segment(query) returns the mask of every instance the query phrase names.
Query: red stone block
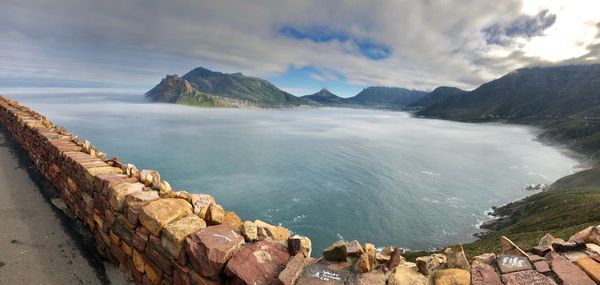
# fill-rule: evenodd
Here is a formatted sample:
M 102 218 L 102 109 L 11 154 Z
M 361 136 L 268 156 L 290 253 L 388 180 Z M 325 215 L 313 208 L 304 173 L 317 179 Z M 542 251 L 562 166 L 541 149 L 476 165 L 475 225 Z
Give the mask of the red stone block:
M 175 264 L 174 268 L 173 277 L 173 284 L 176 285 L 189 285 L 191 284 L 190 275 L 190 268 L 187 266 L 180 266 L 176 264 Z
M 191 285 L 215 285 L 221 284 L 223 283 L 218 280 L 215 280 L 207 278 L 206 278 L 197 273 L 192 271 L 190 277 Z
M 152 245 L 146 247 L 145 252 L 146 257 L 151 260 L 159 267 L 160 267 L 161 271 L 168 275 L 173 275 L 173 264 L 171 260 L 170 255 L 165 250 L 161 248 L 157 248 Z
M 595 285 L 596 283 L 591 279 L 578 267 L 563 257 L 554 252 L 550 252 L 547 256 L 549 260 L 552 270 L 556 275 L 562 282 L 563 284 L 584 285 Z
M 114 257 L 119 261 L 119 264 L 126 262 L 127 256 L 123 251 L 120 246 L 114 245 L 112 245 L 111 248 L 111 252 Z

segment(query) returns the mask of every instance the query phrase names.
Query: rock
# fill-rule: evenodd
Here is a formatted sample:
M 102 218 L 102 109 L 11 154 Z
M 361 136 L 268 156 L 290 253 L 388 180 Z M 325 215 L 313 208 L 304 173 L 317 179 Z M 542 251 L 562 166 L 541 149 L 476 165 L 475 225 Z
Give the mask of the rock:
M 151 174 L 153 171 L 154 170 L 150 170 L 142 169 L 139 174 L 140 176 L 140 182 L 144 184 L 145 186 L 149 187 L 152 185 L 153 179 L 153 175 Z
M 133 225 L 136 225 L 138 221 L 138 215 L 139 211 L 143 206 L 152 201 L 157 200 L 160 198 L 156 191 L 140 191 L 134 193 L 127 197 L 125 204 L 124 211 L 127 218 L 127 221 Z
M 594 227 L 592 226 L 590 226 L 583 230 L 582 230 L 579 232 L 570 237 L 568 241 L 570 242 L 575 241 L 586 241 L 589 239 L 591 232 Z
M 502 275 L 502 281 L 507 285 L 522 285 L 526 284 L 535 285 L 557 285 L 557 283 L 552 279 L 548 277 L 541 274 L 534 270 L 527 270 L 525 271 L 520 271 L 506 274 Z
M 498 266 L 502 274 L 518 271 L 529 270 L 533 269 L 527 257 L 520 256 L 500 255 L 497 258 Z
M 331 261 L 346 261 L 347 257 L 348 257 L 347 248 L 347 244 L 345 241 L 341 240 L 330 245 L 326 248 L 323 251 L 323 257 L 328 260 Z
M 461 269 L 443 269 L 435 272 L 434 277 L 434 285 L 470 285 L 471 277 L 469 271 Z
M 530 262 L 534 263 L 538 261 L 545 260 L 544 258 L 538 255 L 534 254 L 528 254 L 527 258 L 528 258 Z
M 296 235 L 294 236 L 289 238 L 288 241 L 288 251 L 289 249 L 291 255 L 295 255 L 300 252 L 301 253 L 306 257 L 310 257 L 311 251 L 311 243 L 310 238 Z
M 593 280 L 598 284 L 600 284 L 600 263 L 588 256 L 580 259 L 575 262 L 576 265 L 582 270 Z
M 535 270 L 541 273 L 546 273 L 551 272 L 551 270 L 548 263 L 544 260 L 536 262 L 535 261 L 534 266 Z
M 506 237 L 502 235 L 500 239 L 501 253 L 505 255 L 522 256 L 527 257 L 527 254 L 516 245 L 510 240 Z
M 358 241 L 357 240 L 353 240 L 353 241 L 347 243 L 347 250 L 348 256 L 357 257 L 359 257 L 364 252 L 362 247 Z
M 194 214 L 196 214 L 203 219 L 206 218 L 206 213 L 210 204 L 212 203 L 216 203 L 214 198 L 210 195 L 204 194 L 192 194 L 191 197 L 193 209 Z
M 361 273 L 365 273 L 369 272 L 374 269 L 375 261 L 375 256 L 369 253 L 363 253 L 358 259 L 355 264 L 354 267 L 357 272 Z
M 118 184 L 112 187 L 109 191 L 109 203 L 112 209 L 116 211 L 122 211 L 127 197 L 128 196 L 136 192 L 141 192 L 144 184 L 138 183 L 128 183 L 124 183 Z
M 205 218 L 207 222 L 209 225 L 213 225 L 222 224 L 224 220 L 225 212 L 223 208 L 219 205 L 215 203 L 211 203 L 208 208 Z
M 569 252 L 565 252 L 561 253 L 561 255 L 571 262 L 574 262 L 580 259 L 588 256 L 585 252 L 581 251 L 567 251 Z
M 266 240 L 255 243 L 236 252 L 227 264 L 225 271 L 226 275 L 235 279 L 232 283 L 245 284 L 273 284 L 279 281 L 278 277 L 290 257 L 286 247 L 273 241 Z
M 306 261 L 306 257 L 302 254 L 295 254 L 292 258 L 287 264 L 284 269 L 280 273 L 278 277 L 279 281 L 284 285 L 290 285 L 294 284 L 301 274 L 306 268 L 310 264 Z
M 493 253 L 485 253 L 478 256 L 473 257 L 474 261 L 475 261 L 489 265 L 493 265 L 493 264 L 496 260 L 496 255 Z
M 138 215 L 141 224 L 151 232 L 154 236 L 160 236 L 160 233 L 163 227 L 169 223 L 180 218 L 188 215 L 192 213 L 191 206 L 187 201 L 181 199 L 169 198 L 152 201 L 142 207 Z
M 586 243 L 586 250 L 589 254 L 590 253 L 600 254 L 600 246 L 592 243 L 588 243 L 587 245 Z
M 242 223 L 241 220 L 238 215 L 231 211 L 226 211 L 224 216 L 223 223 L 224 224 L 228 225 L 238 232 L 241 232 Z
M 377 252 L 376 253 L 376 248 L 373 244 L 369 243 L 365 243 L 365 245 L 363 247 L 364 252 L 372 252 L 375 256 Z
M 385 285 L 386 283 L 386 276 L 383 272 L 379 271 L 375 271 L 371 272 L 360 274 L 353 276 L 352 277 L 352 278 L 348 280 L 347 284 L 366 285 Z
M 132 259 L 136 270 L 140 272 L 144 272 L 145 265 L 145 261 L 142 253 L 134 249 L 132 252 Z
M 468 261 L 465 255 L 464 250 L 461 244 L 451 246 L 447 248 L 444 252 L 444 253 L 447 257 L 448 264 L 448 268 L 457 268 L 466 270 L 470 270 L 469 262 Z
M 425 275 L 432 275 L 435 270 L 446 268 L 447 263 L 447 259 L 445 255 L 441 254 L 434 254 L 430 256 L 416 257 L 416 266 L 419 272 Z
M 549 233 L 545 235 L 540 239 L 538 246 L 544 248 L 552 248 L 552 244 L 555 243 L 560 243 L 564 242 L 564 240 L 559 238 L 556 238 Z
M 588 240 L 584 240 L 588 243 L 592 243 L 598 245 L 600 245 L 600 225 L 591 229 L 590 234 L 587 239 Z
M 260 220 L 255 220 L 254 224 L 255 223 L 257 227 L 258 237 L 259 240 L 270 238 L 274 240 L 282 241 L 286 241 L 290 237 L 289 230 L 283 227 L 279 226 L 274 226 Z
M 388 278 L 388 285 L 429 285 L 429 279 L 422 274 L 416 271 L 415 267 L 408 266 L 400 265 L 394 269 Z
M 196 232 L 186 239 L 185 251 L 190 263 L 195 270 L 205 277 L 210 277 L 219 275 L 227 262 L 233 255 L 244 243 L 244 238 L 226 225 L 219 225 L 215 226 L 210 226 L 198 232 Z
M 471 269 L 471 285 L 503 285 L 495 269 L 492 265 L 487 263 L 489 258 L 487 257 L 478 260 L 476 257 L 472 264 Z
M 246 241 L 253 241 L 257 240 L 257 228 L 255 223 L 251 221 L 244 221 L 241 228 L 241 232 L 243 236 L 244 236 Z
M 400 264 L 404 262 L 405 260 L 403 256 L 402 258 L 401 251 L 399 248 L 395 248 L 391 255 L 390 254 L 390 259 L 386 262 L 384 266 L 384 270 L 387 272 L 392 270 Z M 373 262 L 375 262 L 375 256 L 373 256 Z
M 189 214 L 189 215 L 168 224 L 164 227 L 162 232 L 161 239 L 161 243 L 164 248 L 175 258 L 177 258 L 186 238 L 190 235 L 205 228 L 206 224 L 204 220 L 193 214 Z
M 576 240 L 578 241 L 564 242 L 552 243 L 552 247 L 555 251 L 559 252 L 574 251 L 586 250 L 586 244 L 584 241 Z
M 544 255 L 553 249 L 551 247 L 537 246 L 535 247 L 533 247 L 530 251 L 535 254 L 539 256 L 546 256 Z
M 382 249 L 382 250 L 376 254 L 376 257 L 378 261 L 383 262 L 387 262 L 391 257 L 392 252 L 394 251 L 394 247 L 390 246 L 388 246 L 383 248 Z
M 554 252 L 550 252 L 547 256 L 552 270 L 561 281 L 563 285 L 595 285 L 595 282 L 591 279 L 577 266 L 573 264 L 563 257 Z
M 297 280 L 296 284 L 300 285 L 331 285 L 335 284 L 339 285 L 346 284 L 346 281 L 354 274 L 351 270 L 351 265 L 346 262 L 333 263 L 326 260 L 323 260 L 308 266 L 308 267 Z

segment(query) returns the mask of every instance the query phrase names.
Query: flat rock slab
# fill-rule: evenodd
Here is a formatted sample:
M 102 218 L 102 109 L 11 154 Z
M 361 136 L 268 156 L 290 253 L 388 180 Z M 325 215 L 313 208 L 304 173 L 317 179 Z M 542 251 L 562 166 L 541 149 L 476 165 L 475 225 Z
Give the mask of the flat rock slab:
M 497 258 L 497 262 L 501 272 L 503 274 L 507 273 L 532 269 L 531 263 L 530 263 L 528 258 L 523 256 L 499 255 Z
M 245 247 L 235 253 L 228 263 L 224 273 L 236 280 L 232 283 L 249 284 L 277 284 L 279 281 L 278 277 L 288 261 L 290 256 L 286 247 L 278 243 L 268 240 L 264 240 L 255 243 L 250 246 Z
M 160 233 L 163 227 L 169 223 L 192 213 L 192 207 L 186 200 L 173 198 L 166 198 L 153 201 L 142 207 L 138 215 L 141 224 L 149 230 L 154 236 L 160 236 Z
M 352 276 L 347 282 L 347 284 L 360 285 L 385 285 L 386 283 L 386 277 L 384 273 L 380 271 L 373 271 L 371 272 L 365 273 Z
M 237 233 L 227 225 L 217 225 L 208 227 L 191 235 L 186 241 L 186 254 L 192 266 L 203 276 L 208 277 L 219 275 L 227 262 L 233 255 L 244 243 L 244 237 Z
M 461 269 L 442 269 L 444 270 L 439 270 L 435 272 L 434 277 L 434 284 L 439 285 L 470 285 L 471 277 L 469 271 Z
M 541 273 L 546 273 L 551 272 L 550 266 L 549 265 L 546 261 L 542 260 L 543 261 L 539 261 L 535 263 L 534 262 L 534 267 L 536 270 L 537 271 Z
M 493 266 L 480 261 L 475 260 L 471 267 L 471 285 L 502 285 L 500 278 L 497 273 Z
M 597 283 L 600 284 L 600 263 L 590 257 L 586 257 L 580 259 L 575 262 L 576 265 L 580 268 L 593 280 Z
M 286 285 L 290 285 L 295 283 L 297 279 L 300 275 L 306 268 L 309 264 L 307 261 L 303 253 L 299 253 L 294 256 L 287 264 L 284 269 L 280 273 L 278 277 L 282 284 Z
M 523 271 L 515 272 L 502 275 L 502 281 L 507 285 L 524 285 L 522 284 L 531 285 L 557 285 L 557 283 L 552 279 L 534 270 L 527 270 Z
M 340 284 L 338 285 L 345 284 L 347 279 L 352 278 L 355 273 L 351 272 L 351 264 L 346 262 L 334 263 L 324 260 L 320 261 L 320 262 L 310 265 L 298 279 L 296 284 L 311 285 Z
M 575 265 L 563 257 L 554 252 L 550 252 L 548 255 L 550 260 L 550 264 L 553 271 L 558 277 L 562 282 L 563 285 L 594 285 L 596 284 L 593 280 L 588 277 L 586 273 L 582 271 L 579 267 Z

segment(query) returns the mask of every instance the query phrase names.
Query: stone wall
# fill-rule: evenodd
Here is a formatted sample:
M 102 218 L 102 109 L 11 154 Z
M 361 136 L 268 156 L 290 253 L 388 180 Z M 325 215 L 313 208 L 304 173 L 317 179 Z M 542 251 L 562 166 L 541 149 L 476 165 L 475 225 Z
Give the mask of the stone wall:
M 593 284 L 600 281 L 600 227 L 591 227 L 576 235 L 573 241 L 542 240 L 537 253 L 524 252 L 506 238 L 502 239 L 503 255 L 486 254 L 477 257 L 469 264 L 460 245 L 451 246 L 442 253 L 417 258 L 417 263 L 406 262 L 399 248 L 387 247 L 377 251 L 374 245 L 342 241 L 336 242 L 323 251 L 323 258 L 317 259 L 311 258 L 311 246 L 308 237 L 290 236 L 288 229 L 263 222 L 259 220 L 242 222 L 234 212 L 224 210 L 209 194 L 195 194 L 173 190 L 157 171 L 141 170 L 116 158 L 108 158 L 89 143 L 54 125 L 43 116 L 13 101 L 0 96 L 0 122 L 26 151 L 40 171 L 50 182 L 73 214 L 94 234 L 98 252 L 117 266 L 127 279 L 138 284 L 339 284 L 567 284 Z

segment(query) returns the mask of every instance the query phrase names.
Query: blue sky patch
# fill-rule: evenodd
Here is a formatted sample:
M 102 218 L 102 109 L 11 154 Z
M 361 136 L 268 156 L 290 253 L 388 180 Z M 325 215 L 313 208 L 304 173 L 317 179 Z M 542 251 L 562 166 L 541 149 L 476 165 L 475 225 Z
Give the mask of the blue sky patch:
M 309 40 L 317 43 L 333 41 L 346 42 L 351 42 L 357 46 L 362 55 L 372 60 L 380 60 L 388 58 L 392 52 L 391 48 L 384 44 L 375 42 L 367 39 L 361 39 L 355 38 L 346 33 L 332 30 L 328 28 L 316 26 L 303 28 L 298 28 L 290 26 L 284 26 L 278 31 L 281 35 L 299 40 Z

